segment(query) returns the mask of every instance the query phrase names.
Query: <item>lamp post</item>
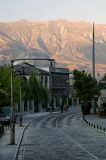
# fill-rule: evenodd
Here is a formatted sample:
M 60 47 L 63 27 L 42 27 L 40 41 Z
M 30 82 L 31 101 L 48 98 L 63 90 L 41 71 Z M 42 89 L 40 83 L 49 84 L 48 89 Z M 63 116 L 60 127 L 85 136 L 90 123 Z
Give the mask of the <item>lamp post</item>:
M 92 35 L 93 39 L 92 50 L 92 70 L 93 78 L 95 81 L 95 26 L 93 22 L 93 31 Z M 93 103 L 94 107 L 93 105 L 94 111 L 94 116 L 96 113 L 96 105 L 94 97 L 93 96 L 94 105 Z
M 20 91 L 20 111 L 19 122 L 19 126 L 22 126 L 22 80 L 21 78 Z
M 95 27 L 93 22 L 93 31 L 92 35 L 93 39 L 92 50 L 92 59 L 93 57 L 92 64 L 92 69 L 93 79 L 95 79 Z
M 22 116 L 22 77 L 21 77 L 20 90 L 20 111 L 19 122 L 19 126 L 22 126 L 23 123 L 21 122 L 23 121 Z M 24 71 L 24 67 L 22 67 L 22 73 L 20 70 L 20 75 L 24 75 L 25 74 Z
M 10 123 L 10 144 L 13 145 L 15 144 L 15 120 L 14 122 L 15 118 L 14 115 L 15 117 L 13 110 L 13 62 L 15 61 L 11 61 L 11 105 L 12 111 L 12 115 Z

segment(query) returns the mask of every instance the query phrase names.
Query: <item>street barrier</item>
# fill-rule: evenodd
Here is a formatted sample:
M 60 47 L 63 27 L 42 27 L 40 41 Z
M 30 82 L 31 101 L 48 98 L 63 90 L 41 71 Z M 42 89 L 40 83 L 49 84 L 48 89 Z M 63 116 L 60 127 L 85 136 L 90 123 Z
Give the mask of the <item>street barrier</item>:
M 88 126 L 91 128 L 93 128 L 103 132 L 106 133 L 105 131 L 106 131 L 105 127 L 100 126 L 87 121 L 85 118 L 85 116 L 83 116 L 83 122 Z

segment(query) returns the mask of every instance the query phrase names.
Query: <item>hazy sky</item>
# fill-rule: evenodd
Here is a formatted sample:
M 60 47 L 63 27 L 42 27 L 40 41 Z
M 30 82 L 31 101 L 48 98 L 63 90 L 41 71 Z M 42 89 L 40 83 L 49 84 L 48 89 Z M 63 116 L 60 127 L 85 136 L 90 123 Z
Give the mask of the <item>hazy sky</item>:
M 75 21 L 79 20 L 83 21 L 90 21 L 90 22 L 94 21 L 97 23 L 106 23 L 106 0 L 0 0 L 0 21 L 14 21 L 18 20 L 23 19 L 38 21 L 40 20 L 41 21 L 59 19 L 63 19 Z

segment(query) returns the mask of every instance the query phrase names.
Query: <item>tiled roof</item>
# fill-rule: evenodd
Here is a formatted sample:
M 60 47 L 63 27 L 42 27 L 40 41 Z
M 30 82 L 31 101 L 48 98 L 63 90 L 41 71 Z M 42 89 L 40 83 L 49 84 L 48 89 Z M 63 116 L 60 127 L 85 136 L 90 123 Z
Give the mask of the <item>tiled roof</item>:
M 17 74 L 24 75 L 31 75 L 33 73 L 40 74 L 39 70 L 33 65 L 30 64 L 26 62 L 22 62 L 21 64 L 17 65 L 14 66 L 14 68 Z

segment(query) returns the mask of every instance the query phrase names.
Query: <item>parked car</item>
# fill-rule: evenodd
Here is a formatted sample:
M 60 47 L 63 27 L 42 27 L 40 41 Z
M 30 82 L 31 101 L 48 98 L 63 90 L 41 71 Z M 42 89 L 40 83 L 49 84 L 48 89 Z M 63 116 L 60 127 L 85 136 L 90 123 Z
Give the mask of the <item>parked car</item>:
M 7 107 L 1 107 L 0 110 L 0 122 L 2 123 L 7 122 L 11 120 L 12 112 L 12 110 L 10 106 L 5 106 Z

